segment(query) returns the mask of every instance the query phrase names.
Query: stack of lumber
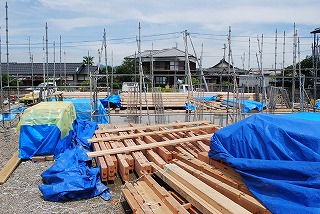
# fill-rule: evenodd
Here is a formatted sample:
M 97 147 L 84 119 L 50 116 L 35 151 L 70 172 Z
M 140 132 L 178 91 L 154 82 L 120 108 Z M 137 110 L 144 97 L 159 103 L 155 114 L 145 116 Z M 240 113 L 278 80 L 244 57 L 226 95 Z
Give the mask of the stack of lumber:
M 88 153 L 88 157 L 93 157 L 100 166 L 102 180 L 105 182 L 113 180 L 118 173 L 125 183 L 125 187 L 122 191 L 125 198 L 134 213 L 259 213 L 270 213 L 249 191 L 238 173 L 223 163 L 208 159 L 208 154 L 211 137 L 220 127 L 207 121 L 199 121 L 197 122 L 177 122 L 168 124 L 150 125 L 142 125 L 130 124 L 130 127 L 119 127 L 108 125 L 100 125 L 93 138 L 88 140 L 93 143 L 94 151 Z M 140 178 L 133 183 L 129 181 L 132 174 L 133 170 Z M 165 183 L 170 189 L 162 187 Z
M 177 93 L 170 92 L 166 93 L 161 93 L 162 99 L 162 103 L 164 108 L 184 108 L 186 103 L 188 100 L 188 93 Z M 140 106 L 140 97 L 139 93 L 134 94 L 132 93 L 121 93 L 121 103 L 122 107 L 127 108 L 131 105 L 136 106 Z M 228 98 L 228 92 L 204 92 L 202 95 L 206 97 L 211 96 L 217 96 L 217 101 L 206 101 L 204 107 L 210 110 L 211 109 L 215 109 L 218 105 L 217 103 L 223 100 Z M 148 106 L 150 108 L 154 107 L 154 103 L 158 104 L 159 101 L 153 101 L 152 93 L 142 93 L 142 107 L 145 108 Z M 241 98 L 249 100 L 254 100 L 255 93 L 245 93 Z M 189 94 L 189 102 L 193 104 L 195 103 L 194 97 L 198 96 L 196 92 Z M 234 97 L 234 93 L 229 93 L 229 99 Z M 214 108 L 211 106 L 215 106 Z
M 87 92 L 81 92 L 77 91 L 73 92 L 66 92 L 58 91 L 60 92 L 56 92 L 52 95 L 55 96 L 53 95 L 58 95 L 63 94 L 61 95 L 65 98 L 89 98 L 93 96 L 93 93 Z M 98 92 L 98 95 L 97 93 L 98 98 L 104 98 L 106 97 L 108 92 Z
M 162 97 L 162 103 L 164 108 L 181 108 L 185 107 L 185 103 L 187 102 L 188 98 L 188 94 L 184 93 L 161 93 Z M 130 105 L 135 104 L 140 107 L 140 97 L 139 93 L 134 94 L 132 93 L 121 93 L 121 103 L 122 107 L 126 108 Z M 155 103 L 158 104 L 158 102 L 153 100 L 153 96 L 152 93 L 148 92 L 146 93 L 142 93 L 142 107 L 146 108 L 147 106 L 151 108 L 155 106 Z

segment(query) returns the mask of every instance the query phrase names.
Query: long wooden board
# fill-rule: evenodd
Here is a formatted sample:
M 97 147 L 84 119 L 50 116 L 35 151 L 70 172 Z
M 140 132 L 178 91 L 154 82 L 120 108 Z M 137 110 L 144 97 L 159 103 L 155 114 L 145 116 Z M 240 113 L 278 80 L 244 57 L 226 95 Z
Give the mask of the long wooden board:
M 206 134 L 208 135 L 203 135 L 192 137 L 180 139 L 166 141 L 155 143 L 148 144 L 142 145 L 132 146 L 123 148 L 119 148 L 107 150 L 98 151 L 94 152 L 89 152 L 87 153 L 88 157 L 95 157 L 103 155 L 114 154 L 119 154 L 126 153 L 130 152 L 143 150 L 147 149 L 156 148 L 160 146 L 166 146 L 175 145 L 181 143 L 199 141 L 197 140 L 211 139 L 212 135 L 213 134 Z
M 210 124 L 212 122 L 208 120 L 204 120 L 202 121 L 184 122 L 163 124 L 149 125 L 148 126 L 142 125 L 131 127 L 123 127 L 112 129 L 104 129 L 100 130 L 100 129 L 95 131 L 95 133 L 104 133 L 117 132 L 126 131 L 130 131 L 134 129 L 140 129 L 144 130 L 148 128 L 151 129 L 153 129 L 163 127 L 181 126 L 190 125 L 206 124 Z
M 19 164 L 21 161 L 21 160 L 18 156 L 18 151 L 16 151 L 11 158 L 0 172 L 0 184 L 4 184 L 7 180 L 11 174 Z
M 166 130 L 160 131 L 147 132 L 135 133 L 137 134 L 122 135 L 110 137 L 103 137 L 90 139 L 87 141 L 92 142 L 107 141 L 116 140 L 127 139 L 131 138 L 135 138 L 143 136 L 149 136 L 162 134 L 173 133 L 179 132 L 196 130 L 203 129 L 212 129 L 212 130 L 211 134 L 212 133 L 217 129 L 213 129 L 214 128 L 220 127 L 219 125 L 211 124 L 209 125 L 200 126 L 194 127 L 190 127 L 175 129 Z

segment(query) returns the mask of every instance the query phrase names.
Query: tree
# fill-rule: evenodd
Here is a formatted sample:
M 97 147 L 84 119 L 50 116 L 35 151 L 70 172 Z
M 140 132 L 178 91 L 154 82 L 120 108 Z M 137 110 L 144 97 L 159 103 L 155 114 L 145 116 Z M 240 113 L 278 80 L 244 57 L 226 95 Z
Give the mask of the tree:
M 307 57 L 300 62 L 301 68 L 301 73 L 305 75 L 306 76 L 312 76 L 313 68 L 313 61 L 312 56 L 305 56 Z M 284 71 L 284 75 L 287 76 L 292 76 L 293 69 L 293 65 L 289 65 L 291 66 L 286 67 Z M 299 66 L 299 62 L 298 64 L 297 62 L 296 67 L 297 72 L 298 72 Z M 282 74 L 277 74 L 280 76 L 282 76 Z
M 83 63 L 86 65 L 93 65 L 94 62 L 93 61 L 94 57 L 92 56 L 83 56 Z

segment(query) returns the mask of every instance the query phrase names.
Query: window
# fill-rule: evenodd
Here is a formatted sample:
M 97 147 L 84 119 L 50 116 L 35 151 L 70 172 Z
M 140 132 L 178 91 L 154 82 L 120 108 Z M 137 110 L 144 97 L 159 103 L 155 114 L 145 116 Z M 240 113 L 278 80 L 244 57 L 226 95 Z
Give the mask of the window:
M 166 84 L 166 77 L 156 76 L 155 79 L 155 84 L 164 85 Z

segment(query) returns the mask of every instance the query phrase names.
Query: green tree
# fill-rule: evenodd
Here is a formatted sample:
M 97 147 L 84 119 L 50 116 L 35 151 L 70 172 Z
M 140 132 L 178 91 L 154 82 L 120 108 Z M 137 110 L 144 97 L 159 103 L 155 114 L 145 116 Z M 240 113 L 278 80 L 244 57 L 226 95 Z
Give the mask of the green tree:
M 94 63 L 93 59 L 95 58 L 92 56 L 83 56 L 83 63 L 86 65 L 93 65 Z
M 307 57 L 300 62 L 301 68 L 301 73 L 305 75 L 306 76 L 312 76 L 313 65 L 313 61 L 312 56 L 305 56 Z M 293 69 L 293 65 L 289 65 L 291 66 L 286 67 L 284 71 L 284 75 L 287 76 L 292 76 Z M 299 66 L 299 62 L 298 64 L 297 62 L 296 67 L 297 72 L 298 72 Z M 281 76 L 283 75 L 281 74 L 277 74 Z
M 135 72 L 135 68 L 137 68 L 135 64 L 135 60 L 133 59 L 129 59 L 125 58 L 122 64 L 114 68 L 114 74 L 116 74 L 114 78 L 114 83 L 118 85 L 118 88 L 124 82 L 130 82 L 134 81 L 134 77 L 133 75 Z

